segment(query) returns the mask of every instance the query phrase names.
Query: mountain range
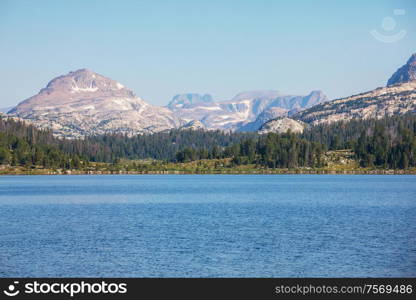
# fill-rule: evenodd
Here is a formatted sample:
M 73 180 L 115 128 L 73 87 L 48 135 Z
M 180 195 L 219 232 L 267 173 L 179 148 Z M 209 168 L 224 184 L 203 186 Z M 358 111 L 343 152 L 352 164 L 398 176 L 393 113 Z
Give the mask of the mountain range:
M 267 120 L 280 116 L 286 116 L 329 100 L 321 91 L 313 91 L 307 96 L 286 95 L 276 91 L 255 91 L 240 93 L 229 101 L 215 102 L 210 94 L 181 94 L 174 96 L 166 107 L 155 106 L 146 102 L 120 83 L 116 81 L 86 69 L 81 69 L 53 79 L 36 95 L 25 100 L 9 111 L 8 115 L 28 121 L 39 128 L 51 128 L 56 136 L 72 138 L 110 133 L 120 133 L 129 135 L 158 132 L 175 128 L 186 128 L 215 130 L 246 131 L 255 131 Z
M 266 121 L 281 116 L 286 116 L 329 100 L 321 91 L 313 91 L 306 96 L 288 95 L 283 94 L 277 91 L 251 91 L 238 94 L 231 100 L 219 102 L 209 101 L 199 101 L 179 107 L 176 106 L 173 111 L 176 116 L 186 122 L 197 120 L 207 129 L 215 129 L 237 131 L 256 131 Z M 187 95 L 182 95 L 176 99 L 187 98 Z M 204 97 L 212 99 L 206 95 L 197 99 Z M 173 106 L 171 101 L 169 107 Z
M 121 133 L 130 135 L 159 132 L 175 128 L 236 131 L 258 131 L 262 133 L 273 131 L 281 132 L 290 129 L 298 132 L 308 126 L 360 118 L 376 118 L 416 111 L 416 54 L 413 54 L 404 66 L 400 67 L 387 82 L 387 86 L 356 95 L 330 101 L 323 92 L 318 90 L 312 91 L 307 95 L 289 95 L 273 90 L 248 91 L 240 93 L 230 100 L 216 102 L 210 94 L 203 95 L 192 93 L 175 95 L 166 107 L 155 106 L 146 102 L 132 91 L 118 82 L 87 69 L 81 69 L 53 79 L 38 94 L 26 99 L 8 112 L 9 116 L 25 120 L 40 128 L 51 128 L 56 136 L 72 138 L 109 133 Z

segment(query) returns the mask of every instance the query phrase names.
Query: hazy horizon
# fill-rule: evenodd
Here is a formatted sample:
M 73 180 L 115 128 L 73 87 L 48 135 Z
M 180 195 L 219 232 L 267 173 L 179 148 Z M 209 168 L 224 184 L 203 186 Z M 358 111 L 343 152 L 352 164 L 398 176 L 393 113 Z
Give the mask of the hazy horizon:
M 53 78 L 81 68 L 86 68 L 122 83 L 146 101 L 156 105 L 166 105 L 176 93 L 210 93 L 216 101 L 229 100 L 240 92 L 252 90 L 277 90 L 283 93 L 305 95 L 314 90 L 321 90 L 331 99 L 347 96 L 385 85 L 388 79 L 416 50 L 416 29 L 416 2 L 411 0 L 393 1 L 388 0 L 367 2 L 297 1 L 286 2 L 268 1 L 242 1 L 237 3 L 229 1 L 194 2 L 190 1 L 73 1 L 69 2 L 47 1 L 0 1 L 0 53 L 2 60 L 0 79 L 3 85 L 0 108 L 12 106 L 37 93 Z M 404 34 L 394 42 L 386 43 L 370 34 L 373 29 L 387 38 L 405 30 Z

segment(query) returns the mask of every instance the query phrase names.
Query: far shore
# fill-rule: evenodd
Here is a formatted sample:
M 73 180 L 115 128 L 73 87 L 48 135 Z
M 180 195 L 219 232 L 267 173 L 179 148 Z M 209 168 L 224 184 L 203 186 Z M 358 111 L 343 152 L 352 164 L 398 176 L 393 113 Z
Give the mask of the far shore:
M 178 170 L 132 171 L 90 171 L 68 170 L 43 170 L 35 169 L 33 170 L 14 170 L 12 171 L 0 170 L 0 176 L 25 175 L 25 176 L 36 175 L 416 175 L 416 170 L 384 170 L 376 169 L 370 170 L 366 169 L 360 170 L 327 170 L 323 169 L 317 170 L 282 169 L 252 170 L 206 170 L 202 171 Z

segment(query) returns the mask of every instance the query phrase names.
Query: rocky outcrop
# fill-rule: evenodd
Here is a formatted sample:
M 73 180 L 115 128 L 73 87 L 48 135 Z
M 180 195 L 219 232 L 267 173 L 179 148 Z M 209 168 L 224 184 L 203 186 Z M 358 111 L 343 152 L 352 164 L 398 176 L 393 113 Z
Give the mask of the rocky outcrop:
M 247 123 L 242 125 L 241 126 L 238 130 L 238 131 L 243 132 L 253 132 L 259 130 L 262 126 L 264 124 L 270 120 L 280 117 L 289 115 L 287 109 L 282 108 L 278 107 L 272 107 L 268 109 L 267 109 L 258 115 L 256 119 L 252 122 Z
M 269 121 L 262 125 L 263 126 L 259 129 L 258 133 L 263 134 L 272 133 L 270 132 L 279 133 L 285 133 L 289 131 L 289 130 L 293 133 L 302 133 L 304 129 L 306 126 L 306 124 L 300 121 L 297 121 L 290 118 L 285 117 L 283 118 L 279 118 L 272 120 Z
M 193 120 L 180 127 L 179 129 L 184 130 L 190 129 L 191 130 L 206 130 L 206 128 L 200 121 L 194 120 Z

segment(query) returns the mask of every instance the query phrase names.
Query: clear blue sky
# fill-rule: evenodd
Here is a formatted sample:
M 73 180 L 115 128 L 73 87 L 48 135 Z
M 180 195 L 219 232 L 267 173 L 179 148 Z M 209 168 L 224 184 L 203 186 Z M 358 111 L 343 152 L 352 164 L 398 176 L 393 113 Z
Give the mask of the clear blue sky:
M 318 1 L 302 0 L 284 1 L 225 1 L 180 1 L 41 1 L 0 0 L 0 78 L 1 86 L 0 107 L 13 105 L 36 93 L 54 77 L 84 67 L 119 81 L 150 103 L 165 105 L 174 94 L 188 92 L 211 93 L 216 100 L 225 100 L 242 91 L 257 89 L 273 89 L 292 94 L 304 94 L 314 89 L 321 89 L 331 98 L 346 96 L 384 85 L 390 75 L 416 51 L 416 0 Z M 394 43 L 382 43 L 370 34 L 371 29 L 390 35 L 406 29 L 408 35 Z M 393 16 L 397 27 L 388 26 L 382 27 L 382 19 Z M 405 9 L 405 15 L 393 15 L 393 9 Z

